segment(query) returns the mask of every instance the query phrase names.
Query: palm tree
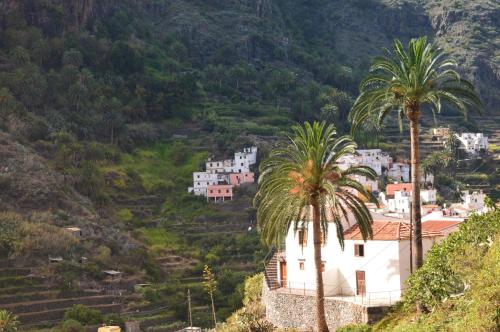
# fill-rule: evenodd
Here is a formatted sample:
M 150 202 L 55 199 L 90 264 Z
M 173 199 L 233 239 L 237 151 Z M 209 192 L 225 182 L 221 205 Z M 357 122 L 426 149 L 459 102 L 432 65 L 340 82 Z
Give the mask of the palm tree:
M 14 332 L 18 330 L 18 327 L 19 323 L 16 316 L 13 315 L 13 314 L 6 310 L 0 310 L 0 331 L 5 332 Z
M 421 232 L 420 187 L 419 125 L 421 114 L 424 109 L 429 109 L 433 115 L 440 112 L 442 101 L 456 108 L 466 115 L 468 108 L 475 110 L 479 112 L 482 107 L 480 100 L 471 83 L 461 78 L 456 70 L 457 62 L 447 58 L 442 50 L 427 42 L 425 37 L 410 40 L 406 51 L 400 41 L 396 39 L 392 52 L 387 50 L 388 56 L 376 58 L 370 69 L 371 74 L 366 77 L 360 84 L 360 94 L 353 106 L 350 116 L 353 132 L 375 113 L 380 124 L 390 113 L 396 112 L 401 131 L 405 116 L 410 125 L 411 154 L 412 210 L 412 220 L 414 232 L 414 245 L 416 249 L 415 266 L 420 267 L 423 261 L 423 254 Z
M 268 159 L 260 165 L 259 190 L 255 198 L 255 203 L 258 207 L 257 214 L 257 222 L 263 241 L 270 245 L 278 245 L 282 243 L 292 224 L 295 229 L 312 214 L 313 239 L 316 274 L 316 322 L 318 331 L 328 331 L 324 309 L 324 296 L 321 253 L 321 232 L 326 235 L 328 222 L 333 222 L 336 227 L 338 240 L 343 248 L 343 231 L 342 220 L 347 218 L 350 212 L 354 216 L 365 239 L 372 235 L 372 218 L 363 200 L 376 202 L 375 198 L 358 182 L 350 178 L 355 175 L 362 175 L 372 179 L 376 179 L 376 174 L 371 168 L 364 166 L 354 166 L 342 171 L 337 164 L 338 158 L 355 152 L 356 144 L 349 136 L 335 138 L 336 131 L 333 125 L 327 126 L 325 122 L 305 123 L 304 127 L 295 126 L 287 144 L 272 151 Z M 352 193 L 359 192 L 359 196 Z

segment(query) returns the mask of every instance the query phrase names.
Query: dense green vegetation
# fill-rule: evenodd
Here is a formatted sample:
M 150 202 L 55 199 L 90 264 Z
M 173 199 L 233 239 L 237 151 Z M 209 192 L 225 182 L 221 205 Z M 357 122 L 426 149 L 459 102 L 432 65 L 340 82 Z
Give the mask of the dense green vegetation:
M 387 331 L 391 330 L 398 331 L 461 330 L 496 331 L 500 326 L 500 319 L 498 309 L 500 305 L 500 288 L 498 282 L 500 270 L 500 211 L 496 210 L 483 215 L 471 217 L 468 221 L 460 225 L 459 231 L 453 233 L 441 243 L 433 247 L 429 252 L 422 268 L 409 278 L 408 283 L 409 287 L 400 306 L 396 308 L 394 312 L 375 326 L 375 330 Z M 413 312 L 416 301 L 422 304 L 428 313 L 417 315 Z

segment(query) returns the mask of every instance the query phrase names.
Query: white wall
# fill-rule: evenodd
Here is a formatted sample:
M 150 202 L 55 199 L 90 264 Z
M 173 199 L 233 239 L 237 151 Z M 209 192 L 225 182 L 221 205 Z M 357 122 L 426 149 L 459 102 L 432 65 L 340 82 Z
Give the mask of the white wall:
M 294 225 L 291 225 L 286 240 L 287 282 L 287 287 L 302 289 L 313 290 L 316 288 L 313 236 L 312 223 L 309 223 L 307 235 L 307 245 L 302 247 L 299 243 L 299 234 L 293 230 Z M 325 289 L 325 294 L 332 294 L 334 289 L 338 285 L 337 276 L 337 265 L 341 254 L 341 250 L 336 235 L 335 227 L 329 227 L 325 245 L 322 248 L 322 259 L 325 263 L 325 271 L 323 274 Z M 299 262 L 304 260 L 305 269 L 300 271 Z
M 342 256 L 341 267 L 339 270 L 339 278 L 342 294 L 349 295 L 356 295 L 356 271 L 365 271 L 366 292 L 369 293 L 371 298 L 382 298 L 389 297 L 389 291 L 394 297 L 400 288 L 399 263 L 399 250 L 398 241 L 368 241 L 365 243 L 361 240 L 346 240 L 344 252 Z M 364 244 L 364 257 L 355 257 L 354 244 Z
M 409 260 L 410 251 L 409 240 L 374 241 L 370 240 L 365 243 L 361 240 L 346 240 L 344 251 L 340 249 L 334 226 L 330 224 L 326 243 L 322 248 L 322 259 L 325 263 L 325 271 L 322 275 L 325 289 L 325 296 L 344 295 L 356 295 L 356 271 L 365 271 L 366 292 L 370 294 L 370 299 L 382 298 L 386 299 L 390 297 L 394 299 L 399 297 L 410 270 Z M 294 232 L 292 225 L 286 239 L 287 287 L 296 289 L 315 290 L 316 285 L 312 228 L 312 223 L 309 223 L 308 240 L 306 246 L 299 246 L 298 232 Z M 423 238 L 423 244 L 424 254 L 428 251 L 437 239 Z M 364 257 L 355 257 L 354 244 L 364 244 Z M 300 271 L 300 261 L 304 262 L 305 269 Z

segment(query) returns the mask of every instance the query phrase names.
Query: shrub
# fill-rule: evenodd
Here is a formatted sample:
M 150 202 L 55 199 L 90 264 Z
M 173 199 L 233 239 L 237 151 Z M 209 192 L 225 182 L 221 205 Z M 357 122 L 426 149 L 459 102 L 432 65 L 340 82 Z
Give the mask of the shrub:
M 46 257 L 49 255 L 56 255 L 67 256 L 70 251 L 78 242 L 78 240 L 61 228 L 49 224 L 39 223 L 22 223 L 19 228 L 20 240 L 14 244 L 14 254 L 17 256 L 25 256 Z
M 107 325 L 113 326 L 117 326 L 124 327 L 125 323 L 124 319 L 118 314 L 116 313 L 112 313 L 105 315 L 103 318 L 103 323 Z
M 84 330 L 84 328 L 81 323 L 75 320 L 71 319 L 70 319 L 63 322 L 61 327 L 60 332 L 83 332 Z
M 133 216 L 133 214 L 129 209 L 125 208 L 120 210 L 119 210 L 117 214 L 119 219 L 124 222 L 127 222 L 132 220 Z
M 93 325 L 101 323 L 103 319 L 101 314 L 99 310 L 89 308 L 83 305 L 75 305 L 68 309 L 67 309 L 64 316 L 65 320 L 73 320 L 78 322 L 84 325 Z
M 406 307 L 412 307 L 416 302 L 420 303 L 426 308 L 430 310 L 434 308 L 444 300 L 450 296 L 464 291 L 470 283 L 469 276 L 477 269 L 482 257 L 486 254 L 490 247 L 489 245 L 496 234 L 500 234 L 500 211 L 495 211 L 482 215 L 474 215 L 467 221 L 462 223 L 458 231 L 451 234 L 441 243 L 432 247 L 428 253 L 424 265 L 413 274 L 407 281 L 408 287 L 403 300 Z

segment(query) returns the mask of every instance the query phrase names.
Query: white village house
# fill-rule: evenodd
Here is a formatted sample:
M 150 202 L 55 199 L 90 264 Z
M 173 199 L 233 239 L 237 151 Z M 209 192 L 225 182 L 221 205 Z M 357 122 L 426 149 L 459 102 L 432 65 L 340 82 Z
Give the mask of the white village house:
M 481 152 L 487 151 L 488 147 L 488 137 L 482 133 L 462 133 L 460 134 L 456 134 L 457 139 L 459 140 L 461 144 L 460 149 L 462 149 L 469 154 L 474 156 L 479 154 Z
M 389 178 L 399 182 L 399 181 L 404 182 L 409 182 L 410 180 L 410 165 L 409 165 L 405 163 L 398 162 L 396 162 L 391 164 L 387 171 L 387 175 Z
M 371 167 L 379 176 L 382 175 L 383 169 L 388 169 L 392 163 L 392 159 L 387 152 L 385 152 L 380 149 L 367 149 L 361 150 L 356 150 L 356 155 L 349 155 L 339 158 L 338 162 L 340 169 L 346 169 L 354 165 L 362 165 Z
M 370 299 L 398 299 L 401 295 L 404 284 L 410 273 L 410 228 L 408 223 L 398 219 L 382 217 L 382 220 L 375 220 L 373 224 L 373 239 L 364 242 L 357 224 L 344 232 L 345 246 L 343 251 L 338 241 L 335 226 L 329 222 L 326 241 L 323 241 L 322 256 L 324 267 L 324 276 L 325 296 L 350 295 L 370 295 Z M 279 261 L 278 276 L 281 287 L 296 289 L 316 290 L 312 223 L 306 228 L 295 230 L 291 226 L 286 239 L 284 260 Z M 430 229 L 423 223 L 423 238 L 424 252 L 428 251 L 434 243 L 442 239 L 444 235 L 437 224 Z M 451 224 L 447 223 L 442 227 L 449 228 Z M 457 221 L 454 226 L 459 226 Z
M 389 213 L 390 212 L 402 214 L 409 214 L 411 206 L 411 199 L 412 183 L 396 183 L 387 185 L 386 192 L 379 195 L 380 201 L 387 209 Z M 420 190 L 421 205 L 435 204 L 437 199 L 437 191 L 434 189 Z
M 463 206 L 468 209 L 473 210 L 477 210 L 475 211 L 482 212 L 484 209 L 484 201 L 486 197 L 482 190 L 478 191 L 472 191 L 466 190 L 468 191 L 463 191 L 462 194 L 461 198 L 463 202 Z
M 245 183 L 254 183 L 254 174 L 250 171 L 250 167 L 256 163 L 257 157 L 257 147 L 244 148 L 242 152 L 236 152 L 233 159 L 215 161 L 210 159 L 205 162 L 206 172 L 193 172 L 193 186 L 188 188 L 188 192 L 192 193 L 197 196 L 206 196 L 207 200 L 218 201 L 231 200 L 233 196 L 232 191 L 232 187 Z
M 405 282 L 410 274 L 410 227 L 408 221 L 373 214 L 373 238 L 365 242 L 362 238 L 359 228 L 355 223 L 350 228 L 345 221 L 344 235 L 345 243 L 343 250 L 338 242 L 336 224 L 327 223 L 328 230 L 322 241 L 322 264 L 326 311 L 328 326 L 333 330 L 341 326 L 354 323 L 365 323 L 374 320 L 377 312 L 382 312 L 401 298 L 405 287 Z M 267 319 L 278 327 L 297 328 L 311 328 L 314 324 L 314 299 L 316 287 L 312 223 L 308 222 L 297 229 L 291 224 L 286 237 L 284 250 L 276 252 L 272 258 L 268 260 L 265 271 L 265 282 L 263 296 Z M 457 229 L 460 221 L 429 221 L 422 224 L 424 257 L 434 243 L 438 242 Z M 371 310 L 374 306 L 381 310 Z

